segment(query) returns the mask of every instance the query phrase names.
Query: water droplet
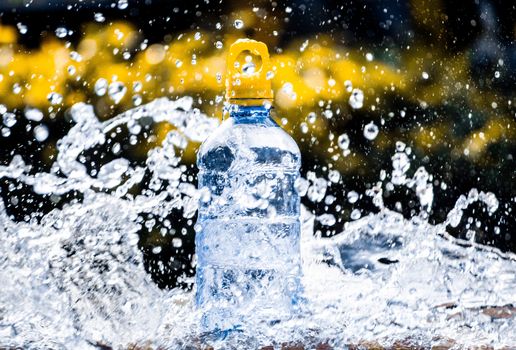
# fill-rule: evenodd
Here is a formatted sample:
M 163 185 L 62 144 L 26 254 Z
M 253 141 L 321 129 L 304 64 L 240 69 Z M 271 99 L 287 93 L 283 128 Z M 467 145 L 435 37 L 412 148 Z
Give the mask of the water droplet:
M 222 27 L 221 23 L 217 22 L 215 26 L 217 30 L 220 30 Z
M 138 94 L 134 95 L 133 94 L 132 101 L 134 106 L 138 106 L 141 105 L 142 101 L 142 97 Z
M 495 71 L 494 76 L 496 77 L 494 78 L 499 78 L 500 76 L 500 72 L 499 71 Z
M 331 214 L 323 214 L 319 216 L 318 215 L 317 219 L 322 225 L 327 226 L 333 226 L 336 222 L 335 216 Z
M 118 104 L 122 99 L 125 95 L 127 89 L 123 83 L 121 82 L 116 82 L 118 81 L 110 83 L 108 89 L 108 94 L 115 104 Z
M 328 179 L 333 183 L 338 183 L 340 180 L 341 176 L 339 171 L 335 170 L 330 170 L 328 174 Z
M 273 71 L 268 71 L 266 74 L 266 78 L 267 80 L 271 80 L 274 76 L 275 75 Z
M 14 113 L 4 113 L 2 117 L 4 125 L 9 128 L 15 125 L 17 121 L 16 116 Z
M 292 8 L 288 6 L 285 8 L 285 12 L 287 13 L 291 13 L 292 12 Z
M 353 90 L 352 82 L 350 80 L 346 80 L 345 82 L 344 80 L 344 85 L 346 89 L 346 91 L 351 93 Z
M 44 116 L 42 112 L 39 109 L 35 108 L 31 108 L 29 107 L 25 109 L 24 114 L 24 115 L 26 119 L 32 121 L 36 121 L 38 122 L 42 120 Z
M 399 152 L 403 152 L 405 149 L 406 145 L 405 143 L 400 141 L 396 141 L 396 151 Z
M 37 141 L 41 142 L 45 141 L 48 137 L 49 135 L 49 131 L 46 125 L 41 124 L 43 125 L 38 125 L 34 128 L 33 133 Z
M 71 60 L 75 61 L 76 62 L 80 62 L 82 61 L 82 57 L 78 52 L 74 51 L 72 51 L 71 53 L 70 51 L 70 56 Z
M 426 72 L 422 72 L 422 78 L 426 80 L 429 78 L 429 74 Z
M 142 90 L 142 86 L 143 87 L 141 82 L 140 81 L 136 81 L 134 82 L 133 83 L 133 92 L 139 92 Z
M 252 62 L 246 62 L 242 67 L 242 72 L 245 74 L 251 74 L 255 72 L 255 68 L 256 68 L 255 64 Z
M 178 68 L 182 66 L 182 64 L 183 64 L 181 60 L 177 59 L 175 63 L 176 67 Z
M 363 132 L 365 138 L 369 140 L 374 140 L 377 136 L 379 132 L 379 130 L 378 126 L 371 121 L 371 122 L 365 125 Z
M 101 23 L 105 21 L 105 18 L 103 14 L 101 13 L 94 13 L 94 20 L 97 22 Z
M 308 39 L 304 41 L 300 47 L 300 52 L 304 52 L 306 49 L 309 43 L 309 40 Z
M 355 209 L 351 212 L 350 217 L 353 220 L 358 220 L 361 216 L 361 211 L 359 209 Z
M 52 92 L 47 95 L 47 99 L 50 103 L 52 105 L 56 105 L 62 103 L 63 98 L 61 94 L 54 92 Z
M 349 148 L 350 141 L 349 136 L 345 133 L 341 135 L 340 135 L 337 140 L 339 148 L 340 148 L 343 150 L 345 150 Z
M 358 89 L 354 88 L 356 89 L 353 89 L 349 99 L 349 105 L 354 109 L 359 109 L 363 107 L 364 95 L 362 91 L 363 90 Z
M 304 122 L 303 122 L 300 124 L 301 132 L 304 134 L 308 133 L 309 129 L 307 124 Z
M 20 22 L 18 22 L 17 25 L 18 31 L 23 35 L 27 33 L 28 29 L 28 27 Z
M 347 195 L 347 199 L 349 203 L 353 204 L 357 202 L 359 198 L 359 194 L 355 191 L 349 191 Z
M 56 36 L 59 38 L 63 38 L 67 36 L 68 34 L 68 30 L 66 28 L 62 27 L 58 27 L 55 31 Z
M 365 58 L 366 56 L 366 60 L 370 62 L 373 61 L 374 57 L 372 53 L 366 53 Z
M 200 32 L 196 32 L 194 35 L 194 39 L 196 40 L 200 40 L 201 37 L 201 33 Z
M 67 67 L 67 71 L 69 75 L 74 75 L 76 72 L 76 67 L 72 65 L 71 65 Z
M 321 202 L 324 197 L 325 197 L 327 189 L 328 183 L 324 178 L 316 178 L 313 183 L 308 189 L 307 194 L 308 198 L 313 202 Z
M 302 197 L 306 195 L 309 186 L 309 182 L 305 179 L 300 177 L 298 178 L 297 178 L 294 184 L 295 188 L 299 195 L 300 196 Z
M 127 9 L 128 5 L 128 0 L 118 0 L 118 1 L 117 5 L 118 9 L 122 10 Z
M 242 20 L 238 19 L 234 21 L 234 27 L 237 29 L 242 29 L 244 25 L 244 22 Z
M 178 248 L 182 247 L 183 242 L 181 238 L 176 237 L 172 239 L 172 244 L 174 248 Z
M 106 94 L 108 87 L 108 82 L 107 80 L 103 78 L 99 78 L 96 82 L 94 86 L 94 90 L 96 95 L 99 96 L 103 96 Z
M 215 43 L 215 47 L 218 49 L 222 49 L 223 45 L 224 44 L 220 41 L 216 41 Z
M 308 122 L 312 124 L 316 121 L 317 116 L 315 112 L 310 112 L 308 115 Z
M 14 83 L 12 87 L 12 89 L 13 93 L 17 95 L 18 94 L 20 93 L 22 88 L 21 87 L 19 83 Z

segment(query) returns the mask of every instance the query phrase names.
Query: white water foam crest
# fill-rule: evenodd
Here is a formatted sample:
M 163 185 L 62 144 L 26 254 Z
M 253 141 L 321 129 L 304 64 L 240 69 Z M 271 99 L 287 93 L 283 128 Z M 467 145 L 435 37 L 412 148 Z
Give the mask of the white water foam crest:
M 4 204 L 0 199 L 0 346 L 20 346 L 26 348 L 97 348 L 102 344 L 124 349 L 131 343 L 174 349 L 200 346 L 202 336 L 198 331 L 199 313 L 194 309 L 191 293 L 180 290 L 164 291 L 157 288 L 144 269 L 142 254 L 138 248 L 139 214 L 147 212 L 164 218 L 174 209 L 182 209 L 186 218 L 195 215 L 198 198 L 202 196 L 192 184 L 183 181 L 179 152 L 191 141 L 202 141 L 218 124 L 218 120 L 208 117 L 192 107 L 191 97 L 173 101 L 163 98 L 124 113 L 106 122 L 99 122 L 89 105 L 77 104 L 70 111 L 75 124 L 58 144 L 58 156 L 49 173 L 30 173 L 31 167 L 25 164 L 20 156 L 14 156 L 9 166 L 0 166 L 0 179 L 15 179 L 30 185 L 38 194 L 63 194 L 73 190 L 83 193 L 83 199 L 53 210 L 38 220 L 16 222 L 8 216 Z M 314 215 L 302 208 L 302 249 L 307 305 L 303 316 L 271 326 L 252 314 L 243 332 L 232 333 L 225 340 L 209 341 L 217 348 L 254 348 L 263 345 L 297 342 L 312 346 L 325 341 L 337 348 L 366 341 L 377 341 L 386 346 L 398 341 L 429 348 L 435 345 L 450 344 L 460 347 L 483 344 L 498 347 L 515 345 L 514 292 L 516 285 L 516 255 L 451 237 L 446 231 L 446 225 L 457 226 L 465 209 L 474 202 L 482 201 L 490 212 L 496 211 L 498 202 L 493 194 L 475 190 L 460 198 L 444 223 L 431 226 L 422 214 L 408 220 L 384 207 L 382 199 L 382 184 L 378 183 L 368 194 L 381 211 L 346 224 L 343 232 L 331 238 L 316 238 L 313 234 Z M 135 129 L 142 118 L 151 118 L 155 122 L 165 121 L 175 126 L 160 146 L 149 151 L 145 166 L 136 166 L 124 158 L 118 158 L 102 166 L 93 177 L 79 160 L 82 153 L 106 142 L 107 134 L 122 124 Z M 406 176 L 409 167 L 401 155 L 393 158 L 392 183 L 412 188 L 420 200 L 422 212 L 427 212 L 434 201 L 428 173 L 420 168 L 411 178 Z M 148 191 L 132 196 L 128 191 L 142 180 L 146 172 L 151 174 Z M 307 182 L 304 190 L 318 202 L 321 188 L 309 190 Z M 312 176 L 311 181 L 320 185 L 330 183 Z

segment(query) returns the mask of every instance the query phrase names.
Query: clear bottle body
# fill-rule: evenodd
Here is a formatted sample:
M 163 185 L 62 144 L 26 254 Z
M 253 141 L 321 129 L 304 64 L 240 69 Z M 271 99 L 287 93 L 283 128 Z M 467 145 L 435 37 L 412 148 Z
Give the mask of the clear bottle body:
M 225 330 L 237 328 L 251 315 L 274 322 L 292 316 L 297 310 L 301 295 L 300 229 L 300 199 L 295 187 L 295 180 L 299 177 L 300 159 L 299 149 L 294 140 L 274 122 L 270 115 L 270 110 L 262 106 L 233 106 L 228 119 L 201 145 L 197 161 L 199 169 L 198 187 L 204 191 L 200 204 L 197 224 L 196 248 L 197 252 L 196 303 L 203 311 L 202 327 L 208 330 Z

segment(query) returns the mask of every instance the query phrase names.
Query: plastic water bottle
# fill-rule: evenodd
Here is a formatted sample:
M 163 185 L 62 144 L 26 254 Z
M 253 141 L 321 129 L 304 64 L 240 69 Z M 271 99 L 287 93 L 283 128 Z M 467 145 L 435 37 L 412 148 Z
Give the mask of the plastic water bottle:
M 243 39 L 236 42 L 230 47 L 226 85 L 226 97 L 229 102 L 226 113 L 230 115 L 199 148 L 197 162 L 199 170 L 198 185 L 202 192 L 197 224 L 196 249 L 197 254 L 196 303 L 203 313 L 202 326 L 205 331 L 226 331 L 245 327 L 245 321 L 260 319 L 269 322 L 277 322 L 294 316 L 300 303 L 301 284 L 300 241 L 300 199 L 294 185 L 299 176 L 300 152 L 296 143 L 271 117 L 272 91 L 270 77 L 271 68 L 267 47 L 264 43 Z M 261 60 L 261 68 L 252 62 L 253 55 Z M 244 51 L 245 62 L 241 64 L 238 60 Z

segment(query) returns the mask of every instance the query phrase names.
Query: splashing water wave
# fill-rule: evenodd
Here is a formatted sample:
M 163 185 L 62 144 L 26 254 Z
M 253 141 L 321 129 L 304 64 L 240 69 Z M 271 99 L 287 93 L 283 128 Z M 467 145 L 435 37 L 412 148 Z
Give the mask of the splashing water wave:
M 50 172 L 33 173 L 20 156 L 14 156 L 9 166 L 0 166 L 0 178 L 16 180 L 32 186 L 34 192 L 43 195 L 61 195 L 75 190 L 83 197 L 28 222 L 17 222 L 7 214 L 5 204 L 0 201 L 0 346 L 21 346 L 25 348 L 97 348 L 104 345 L 123 348 L 133 343 L 170 348 L 194 348 L 205 340 L 198 331 L 199 313 L 195 310 L 191 292 L 177 289 L 166 291 L 157 288 L 144 268 L 142 254 L 138 247 L 138 232 L 141 228 L 140 213 L 150 213 L 165 218 L 173 209 L 181 209 L 185 218 L 194 217 L 201 194 L 183 175 L 180 153 L 190 141 L 201 141 L 219 124 L 217 119 L 208 117 L 192 106 L 193 99 L 187 97 L 174 101 L 163 98 L 126 112 L 106 122 L 98 121 L 90 105 L 78 104 L 69 111 L 75 124 L 57 144 L 58 154 Z M 247 348 L 286 342 L 301 343 L 310 346 L 326 342 L 336 348 L 373 340 L 387 347 L 398 341 L 427 348 L 437 345 L 464 347 L 482 344 L 498 347 L 516 345 L 514 291 L 516 284 L 516 255 L 451 237 L 446 230 L 446 225 L 457 226 L 465 208 L 477 201 L 483 202 L 492 213 L 499 205 L 494 194 L 471 190 L 467 196 L 461 196 L 445 222 L 431 226 L 426 219 L 434 198 L 429 174 L 421 167 L 410 179 L 407 148 L 399 146 L 394 156 L 390 185 L 406 186 L 414 190 L 420 202 L 422 213 L 409 219 L 384 207 L 381 183 L 367 191 L 379 211 L 347 224 L 343 232 L 331 238 L 316 238 L 313 234 L 314 220 L 323 220 L 303 208 L 302 251 L 307 304 L 305 312 L 299 318 L 273 325 L 249 315 L 249 323 L 243 331 L 235 333 L 222 340 L 209 340 L 215 348 Z M 167 122 L 174 126 L 161 145 L 148 152 L 145 166 L 132 165 L 126 158 L 116 158 L 91 173 L 79 159 L 82 153 L 105 143 L 109 132 L 124 125 L 131 134 L 139 134 L 141 121 L 150 118 L 154 123 Z M 309 197 L 317 197 L 330 183 L 309 175 L 302 187 Z M 151 176 L 147 186 L 141 183 L 145 175 Z M 330 224 L 335 220 L 324 215 L 324 221 Z M 136 186 L 147 188 L 134 195 Z

